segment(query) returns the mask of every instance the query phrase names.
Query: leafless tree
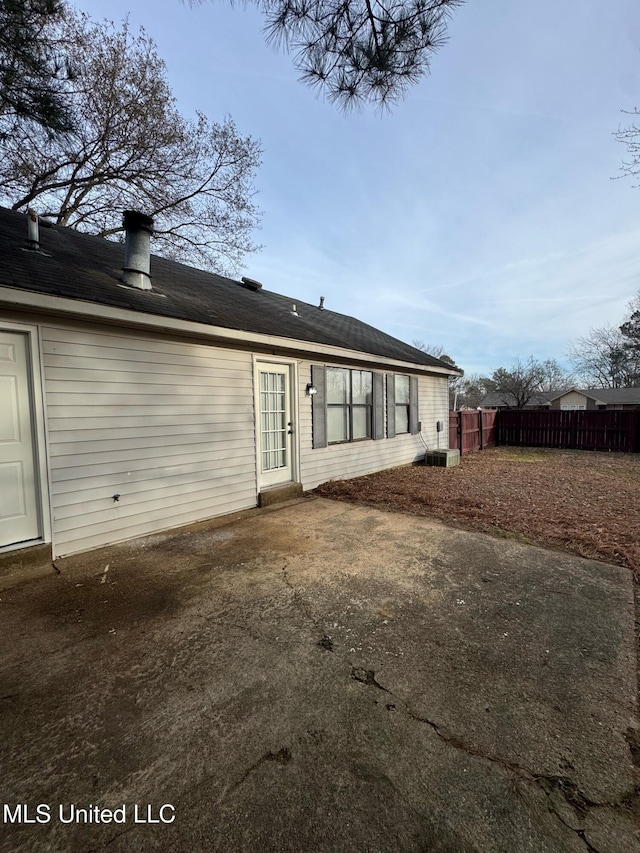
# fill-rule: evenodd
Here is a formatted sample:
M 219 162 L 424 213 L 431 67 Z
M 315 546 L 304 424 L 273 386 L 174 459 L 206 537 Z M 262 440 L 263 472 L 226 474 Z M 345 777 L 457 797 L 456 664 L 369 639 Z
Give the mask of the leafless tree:
M 454 367 L 457 367 L 454 360 L 445 352 L 445 348 L 441 345 L 437 344 L 428 344 L 420 339 L 413 339 L 412 344 L 415 348 L 429 354 Z M 453 410 L 457 408 L 462 398 L 464 383 L 464 376 L 450 376 L 448 381 L 449 401 L 449 408 Z
M 628 158 L 624 160 L 620 169 L 621 173 L 621 177 L 627 177 L 636 178 L 640 176 L 640 112 L 637 108 L 631 111 L 622 111 L 627 115 L 634 116 L 636 120 L 626 127 L 620 127 L 614 135 L 616 139 L 626 147 Z
M 433 344 L 426 343 L 421 339 L 412 339 L 412 346 L 419 350 L 428 354 L 436 358 L 441 358 L 444 356 L 450 358 L 446 353 L 444 346 L 437 344 Z
M 528 404 L 536 393 L 547 391 L 562 391 L 571 387 L 575 380 L 573 374 L 566 370 L 554 359 L 550 358 L 542 361 L 530 357 L 527 361 L 515 360 L 510 368 L 497 368 L 490 377 L 473 374 L 463 377 L 460 387 L 460 399 L 463 405 L 473 408 L 479 407 L 484 399 L 489 395 L 496 395 L 504 405 L 517 408 L 521 408 Z
M 534 395 L 541 390 L 545 377 L 545 371 L 544 364 L 530 356 L 526 363 L 517 358 L 509 369 L 499 368 L 494 371 L 491 378 L 493 391 L 505 405 L 519 409 L 524 408 Z
M 122 230 L 122 209 L 133 208 L 155 217 L 155 251 L 166 256 L 222 271 L 236 271 L 245 253 L 255 250 L 250 234 L 260 221 L 253 190 L 254 173 L 260 163 L 260 145 L 250 137 L 242 137 L 229 117 L 219 124 L 199 113 L 193 121 L 181 116 L 167 82 L 165 64 L 158 56 L 154 42 L 143 30 L 132 36 L 126 21 L 119 29 L 109 22 L 93 23 L 84 15 L 68 10 L 62 34 L 66 59 L 75 69 L 75 79 L 66 86 L 73 107 L 74 131 L 52 137 L 39 124 L 23 125 L 0 141 L 0 196 L 15 210 L 33 207 L 57 223 L 102 236 L 117 237 Z
M 471 409 L 478 408 L 485 397 L 490 393 L 491 387 L 490 380 L 478 374 L 470 374 L 464 376 L 461 385 L 461 391 L 459 399 L 459 405 L 463 405 Z
M 569 389 L 575 384 L 576 378 L 572 372 L 565 369 L 555 359 L 549 358 L 542 361 L 543 377 L 540 386 L 540 391 L 548 392 L 555 391 L 561 392 Z
M 574 368 L 578 378 L 584 387 L 616 388 L 633 386 L 636 380 L 636 373 L 634 362 L 625 346 L 625 339 L 619 328 L 608 326 L 591 329 L 588 335 L 579 338 L 570 344 L 568 351 L 568 357 Z

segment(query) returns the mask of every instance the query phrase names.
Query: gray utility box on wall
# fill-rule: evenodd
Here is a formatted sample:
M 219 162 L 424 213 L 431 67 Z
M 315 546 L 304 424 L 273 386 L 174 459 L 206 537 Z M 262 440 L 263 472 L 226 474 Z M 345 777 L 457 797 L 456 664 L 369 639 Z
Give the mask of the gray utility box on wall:
M 426 452 L 424 460 L 425 465 L 445 467 L 451 467 L 459 465 L 460 461 L 460 453 L 458 449 L 442 449 L 440 450 L 430 450 Z

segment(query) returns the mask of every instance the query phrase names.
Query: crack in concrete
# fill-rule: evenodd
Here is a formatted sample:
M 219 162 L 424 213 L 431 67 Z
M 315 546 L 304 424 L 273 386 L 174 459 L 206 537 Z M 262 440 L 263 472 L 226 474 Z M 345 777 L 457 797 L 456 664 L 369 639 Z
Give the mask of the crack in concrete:
M 547 798 L 550 813 L 569 829 L 576 834 L 585 845 L 588 853 L 600 853 L 586 839 L 584 830 L 571 826 L 558 811 L 551 797 L 553 791 L 558 791 L 570 808 L 577 812 L 583 820 L 589 809 L 598 806 L 618 807 L 622 804 L 590 800 L 569 777 L 538 774 L 514 762 L 507 761 L 493 754 L 486 752 L 451 734 L 445 732 L 441 726 L 429 719 L 413 712 L 406 700 L 400 698 L 378 681 L 373 670 L 367 670 L 351 666 L 351 677 L 367 686 L 373 686 L 393 697 L 395 701 L 401 705 L 406 715 L 417 722 L 423 723 L 431 727 L 438 737 L 450 746 L 473 757 L 483 759 L 501 767 L 522 782 L 535 785 L 541 789 Z M 396 705 L 387 705 L 388 710 L 395 709 Z
M 274 753 L 270 751 L 264 754 L 246 770 L 240 779 L 230 786 L 225 786 L 222 791 L 215 804 L 218 807 L 222 802 L 236 790 L 245 783 L 249 776 L 267 762 L 274 762 L 284 766 L 293 758 L 292 754 L 288 747 L 283 747 L 278 752 Z
M 287 764 L 294 757 L 292 752 L 288 747 L 284 747 L 276 753 L 268 752 L 264 754 L 248 768 L 239 780 L 234 783 L 225 786 L 215 802 L 216 807 L 221 805 L 224 800 L 246 781 L 248 777 L 264 763 L 270 761 L 283 765 Z M 317 746 L 322 742 L 324 735 L 323 731 L 308 729 L 305 734 L 297 738 L 296 742 L 298 746 L 304 746 L 306 736 L 306 742 Z M 208 775 L 180 795 L 182 797 L 189 793 L 200 788 L 205 785 L 213 778 L 219 778 L 218 771 Z
M 404 711 L 411 719 L 430 726 L 439 738 L 449 745 L 474 757 L 479 757 L 499 765 L 527 781 L 535 781 L 536 775 L 530 771 L 514 762 L 509 762 L 497 756 L 484 751 L 447 732 L 433 720 L 419 715 L 412 711 L 406 700 L 396 695 L 377 680 L 373 670 L 366 670 L 352 666 L 351 671 L 352 678 L 368 686 L 373 686 L 391 696 L 402 706 Z
M 273 762 L 283 765 L 287 764 L 293 757 L 291 750 L 287 747 L 283 747 L 275 753 L 270 751 L 264 754 L 248 768 L 238 780 L 234 783 L 225 785 L 214 803 L 215 808 L 220 806 L 227 797 L 231 795 L 234 791 L 245 783 L 249 776 L 266 762 Z M 219 772 L 217 771 L 206 775 L 196 783 L 190 785 L 184 790 L 180 794 L 177 799 L 177 803 L 181 802 L 187 797 L 208 784 L 213 779 L 219 778 Z
M 101 846 L 96 848 L 92 848 L 85 853 L 99 853 L 109 847 L 112 843 L 136 828 L 136 824 L 133 824 L 128 826 L 124 829 L 113 836 Z
M 373 686 L 392 697 L 403 706 L 406 714 L 416 721 L 429 725 L 442 740 L 455 748 L 463 751 L 472 756 L 482 758 L 497 764 L 528 782 L 535 782 L 537 778 L 535 774 L 515 763 L 508 762 L 494 755 L 490 755 L 454 736 L 444 732 L 438 724 L 425 717 L 421 717 L 413 712 L 405 700 L 397 697 L 393 692 L 376 680 L 374 671 L 356 667 L 351 665 L 351 677 L 367 686 Z M 288 561 L 285 560 L 282 570 L 283 581 L 292 595 L 294 602 L 300 611 L 318 631 L 322 631 L 320 624 L 311 611 L 308 605 L 301 597 L 298 591 L 292 583 L 288 574 Z M 318 644 L 326 648 L 324 641 L 328 640 L 331 644 L 331 650 L 333 650 L 333 643 L 323 631 L 323 638 Z M 396 707 L 387 705 L 388 711 Z
M 577 812 L 582 819 L 589 809 L 598 806 L 619 807 L 620 803 L 594 801 L 588 798 L 569 777 L 538 774 L 514 762 L 510 762 L 494 754 L 488 753 L 456 736 L 447 732 L 433 720 L 419 715 L 412 711 L 407 701 L 398 697 L 375 678 L 375 671 L 357 667 L 351 664 L 351 678 L 367 686 L 372 686 L 392 697 L 404 709 L 404 713 L 412 719 L 429 726 L 441 740 L 453 748 L 464 752 L 471 757 L 482 759 L 499 766 L 521 782 L 534 785 L 542 789 L 548 801 L 549 812 L 565 826 L 577 835 L 585 846 L 587 853 L 601 853 L 586 840 L 585 831 L 571 826 L 558 811 L 551 797 L 553 791 L 558 791 L 570 808 Z M 322 630 L 320 624 L 289 578 L 287 560 L 282 569 L 283 580 L 299 610 L 323 636 L 318 645 L 333 652 L 333 641 Z M 395 710 L 396 705 L 390 703 L 385 706 L 387 710 Z M 255 768 L 250 768 L 247 775 Z M 236 786 L 244 781 L 245 776 Z
M 282 576 L 285 585 L 291 593 L 295 605 L 305 618 L 309 620 L 316 630 L 322 635 L 317 644 L 326 651 L 333 652 L 333 640 L 328 636 L 314 616 L 310 609 L 290 580 L 287 572 L 288 566 L 288 562 L 286 559 L 282 569 Z
M 588 853 L 601 853 L 601 851 L 591 845 L 587 839 L 583 830 L 574 830 L 574 831 L 584 844 Z

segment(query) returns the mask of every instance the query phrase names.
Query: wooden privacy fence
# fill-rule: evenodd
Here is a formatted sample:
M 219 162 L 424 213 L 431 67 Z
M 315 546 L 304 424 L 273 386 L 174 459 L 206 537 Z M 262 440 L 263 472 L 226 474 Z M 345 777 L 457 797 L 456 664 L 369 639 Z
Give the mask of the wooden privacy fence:
M 460 450 L 461 455 L 497 445 L 504 445 L 626 452 L 640 452 L 640 413 L 632 410 L 614 410 L 596 411 L 528 410 L 517 410 L 460 411 L 449 413 L 449 447 Z
M 461 455 L 478 450 L 496 446 L 497 442 L 496 417 L 498 412 L 494 410 L 481 411 L 474 410 L 470 411 L 449 412 L 449 446 L 454 449 L 459 448 Z
M 568 411 L 556 410 L 505 410 L 499 412 L 497 423 L 499 444 L 504 445 L 551 447 L 568 449 L 599 450 L 626 452 L 635 452 L 639 449 L 638 438 L 638 412 L 631 410 L 605 410 L 601 411 L 579 410 Z

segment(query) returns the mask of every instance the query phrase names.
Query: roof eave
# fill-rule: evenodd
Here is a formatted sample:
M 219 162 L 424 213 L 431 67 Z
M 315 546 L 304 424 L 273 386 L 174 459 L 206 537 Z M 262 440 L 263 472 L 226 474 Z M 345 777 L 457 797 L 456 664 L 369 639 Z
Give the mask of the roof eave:
M 141 328 L 207 339 L 230 345 L 242 344 L 264 350 L 292 351 L 342 360 L 354 360 L 374 364 L 382 364 L 430 374 L 445 376 L 461 376 L 462 372 L 453 368 L 447 368 L 394 359 L 362 351 L 277 336 L 244 331 L 110 306 L 99 303 L 73 299 L 0 285 L 0 304 L 20 310 L 49 312 L 58 316 L 94 322 L 106 322 L 132 328 Z

